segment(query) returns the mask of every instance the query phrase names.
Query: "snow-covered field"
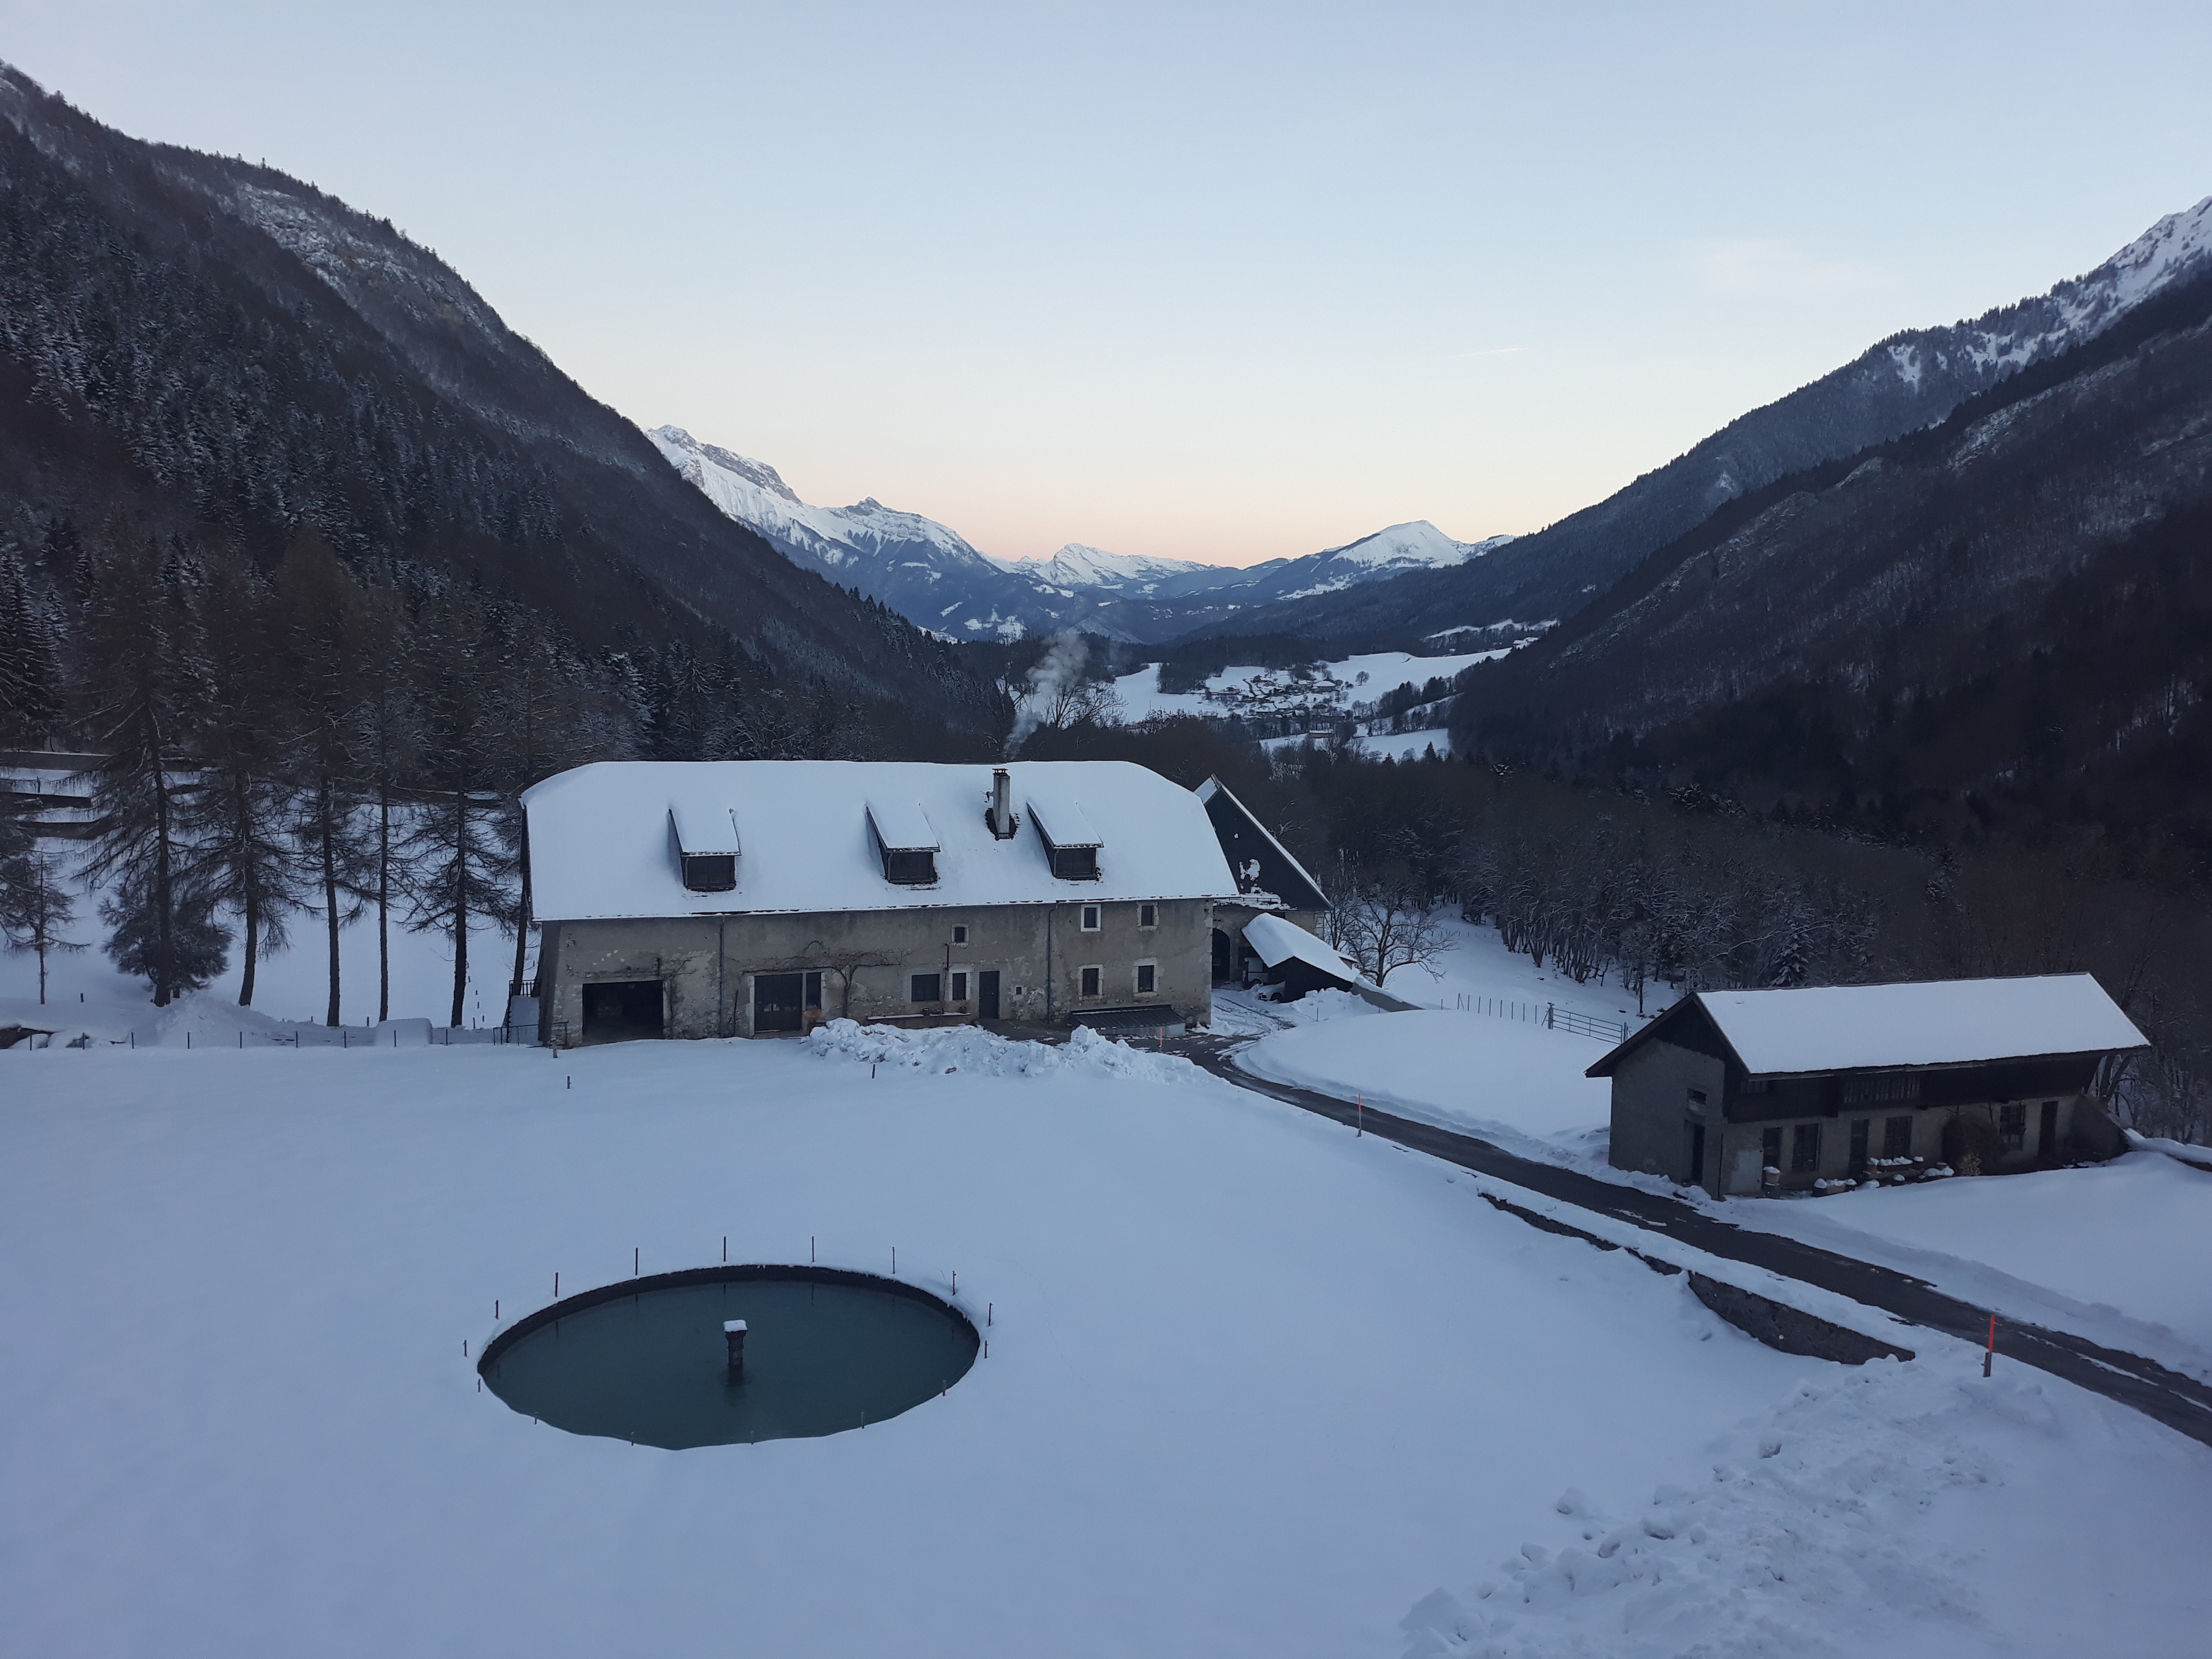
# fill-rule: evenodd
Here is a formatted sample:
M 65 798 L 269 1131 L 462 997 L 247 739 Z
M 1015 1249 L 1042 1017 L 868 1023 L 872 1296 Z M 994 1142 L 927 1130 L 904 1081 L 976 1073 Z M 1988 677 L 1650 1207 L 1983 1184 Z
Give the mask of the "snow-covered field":
M 1800 1200 L 1702 1200 L 1729 1220 L 1898 1268 L 2014 1317 L 2060 1327 L 2212 1381 L 2212 1175 L 2147 1149 L 2102 1166 L 1984 1180 L 1959 1180 Z M 1574 1162 L 1594 1175 L 1650 1184 L 1607 1166 L 1610 1085 L 1581 1074 L 1607 1045 L 1541 1025 L 1544 1004 L 1636 1024 L 1635 1002 L 1615 985 L 1577 985 L 1503 950 L 1494 930 L 1449 921 L 1456 947 L 1437 963 L 1441 979 L 1411 967 L 1392 974 L 1387 988 L 1401 998 L 1454 1010 L 1465 997 L 1472 1011 L 1384 1015 L 1347 996 L 1270 1012 L 1294 1024 L 1242 1051 L 1239 1063 L 1255 1073 L 1480 1135 L 1523 1154 Z M 1672 996 L 1662 987 L 1645 1004 L 1654 1012 Z
M 1191 714 L 1218 717 L 1231 714 L 1316 704 L 1346 709 L 1355 703 L 1370 702 L 1405 684 L 1421 685 L 1431 678 L 1450 678 L 1468 665 L 1506 654 L 1504 648 L 1449 655 L 1419 656 L 1397 652 L 1360 654 L 1317 665 L 1315 678 L 1300 680 L 1289 671 L 1252 665 L 1229 666 L 1204 682 L 1212 697 L 1201 693 L 1164 693 L 1159 690 L 1160 665 L 1154 664 L 1115 679 L 1112 688 L 1122 704 L 1122 718 L 1132 722 L 1169 714 Z M 1224 701 L 1226 693 L 1237 693 L 1236 701 Z
M 842 1030 L 817 1042 L 630 1044 L 556 1056 L 533 1050 L 9 1052 L 0 1105 L 0 1324 L 11 1336 L 0 1397 L 0 1591 L 13 1649 L 39 1655 L 750 1651 L 789 1655 L 1601 1653 L 1749 1652 L 2176 1653 L 2212 1610 L 2192 1561 L 2212 1514 L 2212 1455 L 2122 1410 L 2021 1372 L 1982 1383 L 1971 1352 L 1932 1341 L 1915 1364 L 1845 1370 L 1761 1349 L 1631 1258 L 1534 1231 L 1482 1203 L 1460 1172 L 1237 1091 L 1176 1060 L 1091 1041 L 1047 1051 L 958 1030 L 912 1036 Z M 673 1454 L 558 1434 L 479 1394 L 460 1347 L 550 1295 L 629 1273 L 718 1260 L 726 1233 L 733 1259 L 824 1261 L 902 1273 L 991 1315 L 991 1353 L 945 1399 L 848 1436 Z M 2064 1515 L 2063 1572 L 2050 1571 L 2052 1515 Z
M 99 917 L 100 894 L 73 882 L 76 918 L 63 933 L 89 948 L 50 957 L 47 1009 L 39 1010 L 37 963 L 29 953 L 0 950 L 0 1024 L 77 1024 L 105 1036 L 155 1026 L 143 980 L 120 975 L 100 947 L 112 930 Z M 290 921 L 289 945 L 264 955 L 259 965 L 253 1013 L 282 1020 L 322 1020 L 327 1006 L 327 942 L 319 917 L 301 915 Z M 452 1015 L 453 951 L 444 934 L 411 933 L 396 915 L 390 929 L 392 967 L 391 1013 L 394 1018 L 426 1018 L 442 1027 Z M 494 1027 L 503 1021 L 513 963 L 513 936 L 487 927 L 471 931 L 465 1023 Z M 357 1027 L 377 1013 L 378 955 L 374 915 L 370 913 L 341 927 L 341 1018 Z M 228 968 L 207 988 L 210 1000 L 234 1004 L 243 979 L 238 939 L 234 936 Z M 73 867 L 84 855 L 82 845 L 47 842 L 50 849 L 71 851 Z M 209 1035 L 224 1024 L 218 1011 L 206 1014 Z M 229 1023 L 253 1029 L 262 1023 L 251 1018 Z

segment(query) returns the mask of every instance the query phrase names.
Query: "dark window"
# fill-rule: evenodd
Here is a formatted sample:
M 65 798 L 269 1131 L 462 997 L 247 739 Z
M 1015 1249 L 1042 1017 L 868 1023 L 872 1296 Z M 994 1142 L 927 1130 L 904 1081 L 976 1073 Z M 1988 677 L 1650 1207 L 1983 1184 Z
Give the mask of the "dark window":
M 817 970 L 807 972 L 805 975 L 804 997 L 805 1008 L 818 1011 L 822 1006 L 823 974 Z
M 1853 1121 L 1850 1126 L 1849 1146 L 1849 1170 L 1855 1176 L 1863 1174 L 1868 1164 L 1870 1126 L 1873 1120 L 1860 1118 Z
M 1139 925 L 1141 928 L 1151 928 L 1156 927 L 1158 922 L 1157 905 L 1153 903 L 1144 903 L 1139 906 Z
M 909 1001 L 918 1003 L 935 1003 L 940 1001 L 941 977 L 939 974 L 911 974 L 909 982 Z
M 1081 907 L 1080 926 L 1083 931 L 1098 931 L 1101 927 L 1101 906 L 1092 904 Z
M 1746 1095 L 1762 1095 L 1769 1092 L 1771 1087 L 1771 1079 L 1760 1078 L 1746 1079 L 1741 1086 L 1741 1092 Z
M 2039 1156 L 2047 1159 L 2057 1157 L 2057 1123 L 2059 1103 L 2056 1100 L 2046 1100 L 2041 1103 L 2038 1152 Z
M 1066 880 L 1098 880 L 1097 849 L 1094 848 L 1048 848 L 1051 873 L 1056 878 Z
M 1887 1158 L 1904 1158 L 1911 1156 L 1912 1131 L 1914 1120 L 1909 1115 L 1891 1116 L 1884 1120 L 1883 1157 Z
M 1782 1154 L 1782 1130 L 1778 1127 L 1763 1129 L 1761 1139 L 1762 1169 L 1779 1174 Z
M 1095 998 L 1100 994 L 1101 970 L 1098 967 L 1090 966 L 1080 969 L 1080 996 L 1086 998 Z
M 685 854 L 682 857 L 683 883 L 688 890 L 702 892 L 722 892 L 735 890 L 735 854 Z
M 934 851 L 930 849 L 886 849 L 883 852 L 884 879 L 896 884 L 926 885 L 934 884 L 937 879 Z
M 1692 1088 L 1687 1091 L 1690 1100 L 1701 1105 L 1707 1103 L 1707 1096 L 1705 1091 Z
M 1844 1080 L 1842 1094 L 1844 1103 L 1876 1103 L 1917 1099 L 1920 1082 L 1916 1074 L 1900 1074 L 1850 1076 Z
M 2024 1151 L 2026 1136 L 2026 1108 L 2023 1103 L 2003 1104 L 2000 1109 L 2000 1136 L 2002 1150 L 2008 1152 Z
M 1154 964 L 1147 963 L 1139 964 L 1136 969 L 1135 988 L 1138 994 L 1152 994 L 1156 988 L 1156 968 Z
M 952 929 L 952 943 L 957 944 L 966 944 L 969 939 L 969 930 L 965 925 L 955 925 Z
M 1818 1124 L 1801 1124 L 1793 1127 L 1790 1169 L 1792 1174 L 1817 1174 L 1820 1167 L 1820 1153 L 1821 1126 Z
M 969 975 L 963 971 L 951 974 L 951 1000 L 956 1002 L 964 1002 L 968 996 Z

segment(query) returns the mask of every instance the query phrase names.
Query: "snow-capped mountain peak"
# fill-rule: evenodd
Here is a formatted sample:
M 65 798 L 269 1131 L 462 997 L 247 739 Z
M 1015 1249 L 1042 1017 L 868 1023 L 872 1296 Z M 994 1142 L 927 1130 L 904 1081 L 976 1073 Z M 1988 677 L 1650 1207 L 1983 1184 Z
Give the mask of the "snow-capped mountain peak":
M 1054 586 L 1099 586 L 1110 588 L 1219 568 L 1194 561 L 1117 554 L 1082 544 L 1068 543 L 1045 560 L 1029 558 L 996 562 L 1007 572 Z

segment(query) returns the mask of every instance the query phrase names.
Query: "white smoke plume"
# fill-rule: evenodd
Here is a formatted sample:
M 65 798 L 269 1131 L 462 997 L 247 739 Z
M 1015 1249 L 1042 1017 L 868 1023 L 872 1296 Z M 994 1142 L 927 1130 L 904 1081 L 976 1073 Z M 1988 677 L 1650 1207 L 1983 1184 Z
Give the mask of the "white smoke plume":
M 1054 636 L 1044 655 L 1028 674 L 1028 688 L 1018 701 L 1015 722 L 1006 741 L 1005 753 L 1009 759 L 1015 756 L 1024 741 L 1041 726 L 1066 725 L 1073 702 L 1084 684 L 1083 672 L 1088 660 L 1088 647 L 1076 630 L 1068 629 Z

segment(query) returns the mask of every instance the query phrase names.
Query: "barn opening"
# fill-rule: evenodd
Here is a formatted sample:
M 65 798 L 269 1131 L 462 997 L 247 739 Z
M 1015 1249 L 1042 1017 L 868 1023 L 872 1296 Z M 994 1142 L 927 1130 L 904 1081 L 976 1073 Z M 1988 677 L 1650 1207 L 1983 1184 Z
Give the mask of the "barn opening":
M 665 1035 L 664 987 L 659 980 L 591 982 L 582 987 L 584 1043 L 592 1043 L 662 1038 Z

